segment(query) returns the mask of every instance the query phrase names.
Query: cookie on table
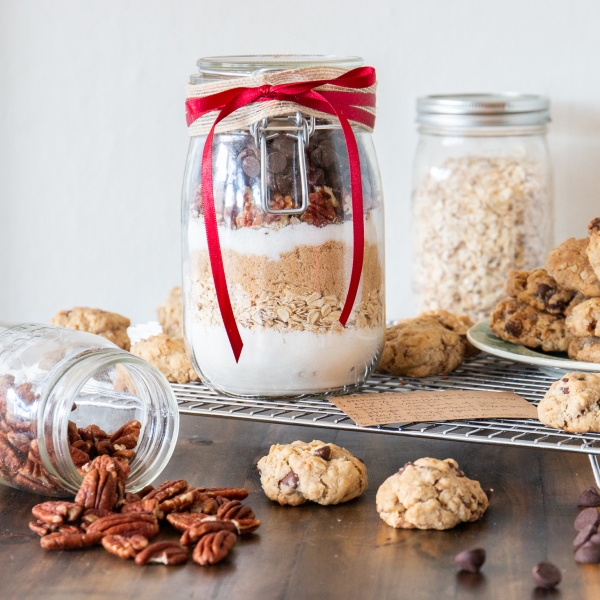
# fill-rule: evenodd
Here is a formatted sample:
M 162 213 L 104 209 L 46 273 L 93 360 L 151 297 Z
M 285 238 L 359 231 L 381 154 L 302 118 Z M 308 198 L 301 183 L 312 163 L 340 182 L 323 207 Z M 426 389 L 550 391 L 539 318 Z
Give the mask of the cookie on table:
M 600 296 L 600 281 L 590 263 L 587 252 L 590 241 L 589 238 L 578 239 L 570 238 L 551 251 L 547 260 L 546 269 L 562 287 L 580 292 L 589 297 Z
M 568 349 L 568 353 L 570 358 L 578 361 L 600 363 L 600 337 L 576 337 L 571 342 Z
M 324 505 L 337 504 L 351 500 L 361 495 L 367 488 L 368 483 L 366 467 L 362 461 L 355 457 L 347 450 L 334 444 L 315 440 L 309 443 L 298 441 L 288 444 L 271 446 L 269 454 L 261 458 L 257 464 L 263 489 L 268 498 L 282 505 L 297 506 L 309 501 Z
M 478 481 L 467 478 L 454 459 L 439 460 L 432 458 L 421 458 L 412 463 L 406 463 L 403 468 L 383 482 L 376 495 L 376 504 L 379 515 L 387 524 L 395 528 L 412 529 L 428 529 L 443 530 L 452 528 L 462 522 L 472 522 L 481 518 L 488 506 L 488 498 Z
M 590 298 L 576 306 L 566 320 L 567 330 L 573 335 L 577 337 L 587 337 L 600 336 L 600 298 Z
M 587 248 L 587 255 L 590 263 L 595 272 L 596 276 L 600 279 L 600 217 L 597 217 L 590 222 L 588 226 L 589 240 L 589 244 Z
M 510 270 L 504 288 L 507 294 L 521 302 L 527 303 L 537 310 L 545 311 L 551 314 L 561 314 L 565 312 L 576 293 L 559 285 L 549 273 L 543 269 L 537 269 L 530 271 Z
M 560 380 L 552 384 L 538 406 L 538 418 L 545 425 L 563 430 L 570 433 L 579 433 L 600 432 L 600 373 L 568 373 Z
M 532 348 L 540 348 L 545 351 L 552 352 L 560 351 L 566 352 L 572 337 L 566 330 L 565 317 L 561 315 L 553 315 L 537 310 L 530 305 L 519 301 L 513 298 L 508 298 L 499 302 L 490 318 L 490 327 L 495 334 L 506 341 Z
M 98 335 L 114 343 L 121 348 L 125 350 L 130 350 L 130 340 L 126 330 L 130 325 L 130 320 L 122 315 L 98 309 L 83 307 L 76 307 L 70 310 L 64 310 L 57 313 L 52 319 L 50 324 L 76 330 L 84 331 Z
M 134 344 L 131 349 L 131 353 L 148 362 L 154 366 L 163 373 L 169 382 L 182 384 L 197 381 L 199 381 L 199 377 L 195 371 L 187 355 L 184 343 L 181 338 L 171 338 L 164 333 L 153 336 Z
M 157 316 L 165 334 L 171 337 L 183 337 L 182 322 L 182 291 L 181 287 L 174 287 L 169 293 L 165 301 L 157 308 Z
M 395 375 L 415 377 L 424 377 L 453 371 L 462 363 L 469 349 L 465 334 L 472 323 L 468 317 L 457 317 L 446 311 L 431 311 L 414 318 L 402 320 L 386 330 L 384 349 L 378 367 L 379 371 Z

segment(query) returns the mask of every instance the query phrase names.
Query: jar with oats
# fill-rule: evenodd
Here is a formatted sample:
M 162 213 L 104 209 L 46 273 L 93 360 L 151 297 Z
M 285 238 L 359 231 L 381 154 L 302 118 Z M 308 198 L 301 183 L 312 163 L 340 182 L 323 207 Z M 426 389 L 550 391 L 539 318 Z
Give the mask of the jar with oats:
M 360 386 L 375 367 L 382 349 L 385 319 L 384 312 L 383 195 L 370 128 L 351 122 L 357 146 L 362 187 L 362 210 L 356 215 L 353 205 L 350 162 L 345 135 L 338 119 L 296 103 L 294 98 L 280 99 L 281 84 L 330 80 L 361 71 L 362 59 L 352 57 L 280 56 L 209 57 L 198 60 L 199 74 L 192 75 L 187 101 L 227 92 L 235 95 L 242 88 L 262 95 L 264 101 L 242 106 L 216 128 L 212 146 L 212 198 L 207 202 L 203 184 L 207 168 L 203 161 L 208 130 L 217 117 L 215 112 L 189 125 L 191 138 L 183 190 L 183 275 L 184 333 L 193 364 L 205 383 L 218 392 L 234 396 L 269 397 L 348 392 Z M 355 220 L 360 218 L 364 231 L 362 275 L 347 323 L 339 322 L 350 287 L 356 237 Z M 234 323 L 244 345 L 237 361 L 233 349 L 230 320 L 227 326 L 215 282 L 215 254 L 221 261 Z M 217 250 L 209 232 L 212 209 L 219 246 Z M 374 93 L 374 83 L 359 93 Z M 336 94 L 347 86 L 339 79 Z
M 553 205 L 552 174 L 546 139 L 546 129 L 550 120 L 548 99 L 540 96 L 505 93 L 429 96 L 417 99 L 417 108 L 420 137 L 413 170 L 413 216 L 414 286 L 418 311 L 444 309 L 479 320 L 488 317 L 501 296 L 508 271 L 512 269 L 527 270 L 543 265 L 553 242 Z

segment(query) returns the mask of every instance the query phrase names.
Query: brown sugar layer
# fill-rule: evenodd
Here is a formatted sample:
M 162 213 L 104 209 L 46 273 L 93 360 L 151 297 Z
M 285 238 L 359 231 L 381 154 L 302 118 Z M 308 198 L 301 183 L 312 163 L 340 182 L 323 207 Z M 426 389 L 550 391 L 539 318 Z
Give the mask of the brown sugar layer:
M 342 242 L 330 240 L 320 245 L 301 245 L 288 252 L 282 253 L 279 260 L 270 260 L 267 256 L 241 253 L 230 249 L 223 250 L 224 265 L 235 316 L 239 324 L 250 329 L 273 328 L 278 331 L 308 330 L 317 333 L 343 330 L 338 321 L 347 294 L 352 255 L 351 248 Z M 377 244 L 365 244 L 365 251 L 361 287 L 347 327 L 377 327 L 383 323 L 383 274 Z M 200 250 L 192 256 L 191 281 L 191 301 L 194 318 L 206 324 L 223 325 L 217 303 L 207 250 Z

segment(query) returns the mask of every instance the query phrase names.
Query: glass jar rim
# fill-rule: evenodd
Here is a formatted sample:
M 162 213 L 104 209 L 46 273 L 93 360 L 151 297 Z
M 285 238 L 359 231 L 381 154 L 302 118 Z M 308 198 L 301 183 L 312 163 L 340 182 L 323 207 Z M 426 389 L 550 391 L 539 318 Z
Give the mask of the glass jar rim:
M 266 54 L 264 55 L 228 55 L 201 57 L 197 62 L 199 73 L 191 76 L 192 83 L 199 78 L 215 77 L 222 78 L 247 76 L 266 71 L 277 71 L 315 66 L 341 67 L 350 69 L 362 66 L 365 60 L 358 56 L 346 56 L 310 54 Z
M 514 92 L 497 93 L 447 94 L 425 96 L 417 99 L 417 123 L 422 126 L 428 126 L 438 128 L 454 128 L 501 127 L 521 127 L 545 125 L 550 122 L 550 102 L 547 97 L 531 94 L 525 94 Z

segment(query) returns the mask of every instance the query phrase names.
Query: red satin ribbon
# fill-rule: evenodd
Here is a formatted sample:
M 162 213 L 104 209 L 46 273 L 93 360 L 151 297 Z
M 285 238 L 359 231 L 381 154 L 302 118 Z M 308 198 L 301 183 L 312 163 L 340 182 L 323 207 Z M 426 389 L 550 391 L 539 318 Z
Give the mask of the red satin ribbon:
M 361 277 L 364 254 L 364 231 L 362 185 L 358 147 L 349 119 L 373 128 L 376 116 L 360 107 L 375 107 L 375 93 L 318 90 L 314 89 L 327 84 L 347 88 L 360 89 L 372 86 L 376 81 L 375 69 L 371 67 L 359 67 L 331 80 L 320 80 L 254 87 L 238 87 L 204 97 L 186 99 L 186 116 L 188 125 L 209 112 L 220 111 L 213 124 L 205 142 L 202 161 L 202 200 L 209 256 L 219 309 L 237 363 L 241 354 L 243 343 L 235 319 L 228 291 L 219 238 L 213 191 L 212 166 L 212 148 L 215 127 L 221 120 L 242 107 L 252 103 L 275 100 L 290 102 L 328 114 L 337 116 L 345 137 L 349 161 L 353 217 L 353 263 L 348 291 L 339 322 L 345 326 L 354 305 Z

